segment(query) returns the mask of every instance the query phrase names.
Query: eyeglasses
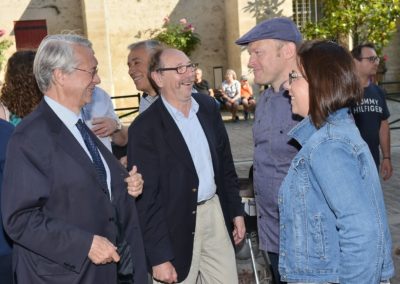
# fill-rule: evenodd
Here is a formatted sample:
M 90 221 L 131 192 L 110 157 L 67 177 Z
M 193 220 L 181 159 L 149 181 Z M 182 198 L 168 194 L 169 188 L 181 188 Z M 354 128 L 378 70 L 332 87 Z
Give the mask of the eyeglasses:
M 170 71 L 174 70 L 175 71 L 179 74 L 183 74 L 187 72 L 187 70 L 194 71 L 197 69 L 198 65 L 198 63 L 189 63 L 191 64 L 183 65 L 176 67 L 160 68 L 156 69 L 157 72 L 166 71 Z
M 91 79 L 95 78 L 94 77 L 98 72 L 98 68 L 96 68 L 92 71 L 90 71 L 83 69 L 77 68 L 73 68 L 73 69 L 85 72 L 90 74 L 91 75 Z
M 360 57 L 361 61 L 362 59 L 366 59 L 371 63 L 380 62 L 380 58 L 377 56 L 371 56 L 369 57 Z
M 294 81 L 298 79 L 299 78 L 303 78 L 303 76 L 298 74 L 297 72 L 293 70 L 293 72 L 292 70 L 289 74 L 289 80 L 288 82 L 290 86 L 293 82 Z

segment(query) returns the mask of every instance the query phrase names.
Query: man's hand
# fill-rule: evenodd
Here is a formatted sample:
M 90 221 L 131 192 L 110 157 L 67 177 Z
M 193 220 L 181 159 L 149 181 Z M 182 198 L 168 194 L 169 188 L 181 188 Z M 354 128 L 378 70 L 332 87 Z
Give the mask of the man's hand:
M 383 159 L 381 163 L 380 169 L 381 175 L 384 181 L 388 180 L 392 175 L 393 171 L 392 164 L 390 159 Z
M 124 166 L 122 167 L 127 168 L 127 156 L 122 156 L 124 157 L 121 157 L 119 161 L 120 161 L 120 163 Z
M 233 233 L 234 242 L 236 246 L 237 245 L 244 239 L 246 231 L 244 220 L 244 217 L 242 216 L 238 216 L 233 219 L 234 228 Z
M 100 137 L 106 137 L 110 136 L 114 133 L 118 126 L 118 124 L 116 120 L 112 118 L 108 117 L 97 117 L 99 118 L 94 118 L 91 120 L 92 126 L 91 130 L 95 133 L 94 134 Z
M 125 182 L 127 182 L 127 186 L 128 194 L 135 198 L 141 194 L 143 189 L 143 186 L 144 182 L 140 173 L 137 172 L 137 167 L 135 166 L 133 166 L 131 171 L 129 173 L 129 177 L 125 178 Z
M 176 283 L 177 281 L 177 274 L 174 267 L 171 263 L 172 262 L 166 262 L 159 265 L 153 266 L 152 268 L 153 274 L 153 278 L 158 281 L 160 282 L 167 283 Z
M 106 238 L 96 235 L 94 235 L 91 247 L 88 256 L 91 261 L 95 264 L 99 265 L 102 264 L 106 264 L 112 262 L 117 262 L 121 259 L 120 258 L 117 252 L 117 247 L 116 247 Z

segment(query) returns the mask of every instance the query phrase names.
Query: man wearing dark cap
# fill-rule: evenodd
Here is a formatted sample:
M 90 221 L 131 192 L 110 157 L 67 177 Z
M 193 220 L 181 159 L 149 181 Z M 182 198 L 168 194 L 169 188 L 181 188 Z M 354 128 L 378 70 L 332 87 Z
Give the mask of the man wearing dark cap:
M 253 69 L 255 83 L 263 85 L 270 84 L 269 88 L 262 93 L 257 103 L 253 127 L 254 153 L 254 182 L 255 198 L 257 206 L 259 239 L 260 239 L 260 248 L 269 259 L 272 268 L 272 272 L 275 283 L 281 283 L 278 269 L 279 257 L 279 225 L 278 192 L 282 181 L 286 175 L 292 159 L 298 151 L 298 145 L 287 136 L 287 132 L 296 125 L 299 119 L 291 114 L 290 98 L 283 86 L 292 70 L 298 71 L 296 60 L 296 46 L 301 43 L 302 37 L 294 22 L 286 18 L 274 18 L 260 23 L 236 41 L 236 44 L 246 46 L 250 55 L 248 66 Z

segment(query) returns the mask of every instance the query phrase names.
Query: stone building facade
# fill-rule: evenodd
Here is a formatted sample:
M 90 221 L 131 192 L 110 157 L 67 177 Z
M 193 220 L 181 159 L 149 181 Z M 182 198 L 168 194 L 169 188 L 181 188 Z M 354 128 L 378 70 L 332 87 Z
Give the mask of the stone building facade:
M 46 20 L 47 34 L 53 34 L 71 31 L 85 35 L 91 40 L 99 63 L 99 74 L 102 80 L 101 86 L 112 96 L 133 94 L 137 92 L 132 81 L 127 73 L 127 46 L 132 43 L 146 38 L 137 35 L 148 29 L 160 28 L 163 23 L 163 18 L 168 15 L 172 22 L 177 22 L 182 18 L 187 18 L 195 27 L 201 39 L 201 45 L 192 53 L 191 58 L 193 62 L 198 62 L 203 70 L 204 76 L 214 87 L 218 87 L 223 77 L 223 72 L 229 68 L 234 69 L 238 75 L 248 73 L 247 63 L 248 59 L 247 52 L 234 44 L 235 40 L 256 24 L 254 17 L 244 10 L 248 0 L 95 0 L 0 0 L 0 27 L 9 31 L 5 37 L 14 41 L 14 21 Z M 389 55 L 387 80 L 400 80 L 399 71 L 398 43 L 400 38 L 398 33 L 389 47 L 384 51 Z M 281 3 L 279 8 L 282 15 L 292 16 L 292 0 L 286 0 Z M 11 55 L 16 49 L 15 45 L 8 49 L 7 55 Z M 121 106 L 125 104 L 123 100 L 119 100 L 117 104 Z

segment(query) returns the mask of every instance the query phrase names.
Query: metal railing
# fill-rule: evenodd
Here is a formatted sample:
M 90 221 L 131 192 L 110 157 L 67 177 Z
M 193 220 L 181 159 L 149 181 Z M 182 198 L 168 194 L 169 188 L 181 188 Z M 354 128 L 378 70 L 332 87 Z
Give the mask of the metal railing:
M 381 88 L 385 90 L 386 94 L 386 100 L 392 101 L 398 103 L 400 103 L 400 81 L 387 81 L 385 82 L 379 82 L 378 84 Z M 394 126 L 394 124 L 396 124 L 400 122 L 400 118 L 389 121 L 390 128 L 391 130 L 395 130 L 400 129 L 400 126 Z
M 118 113 L 118 112 L 129 111 L 122 113 L 124 114 L 118 115 L 120 119 L 136 113 L 139 111 L 139 106 L 140 104 L 141 94 L 139 93 L 136 94 L 131 95 L 115 96 L 111 97 L 112 100 L 123 99 L 136 98 L 137 100 L 137 106 L 127 107 L 117 108 L 113 109 Z

